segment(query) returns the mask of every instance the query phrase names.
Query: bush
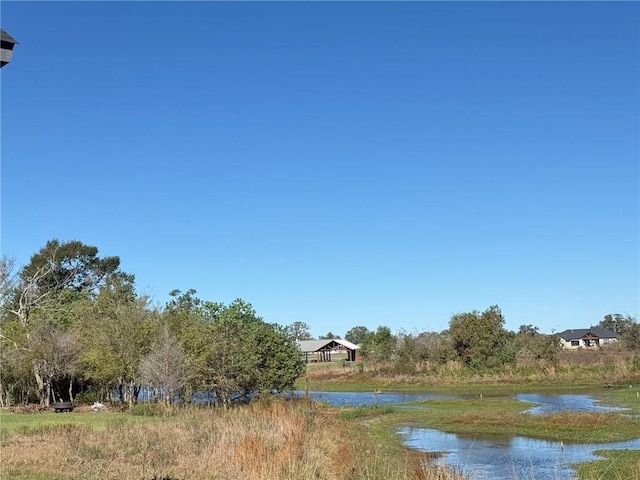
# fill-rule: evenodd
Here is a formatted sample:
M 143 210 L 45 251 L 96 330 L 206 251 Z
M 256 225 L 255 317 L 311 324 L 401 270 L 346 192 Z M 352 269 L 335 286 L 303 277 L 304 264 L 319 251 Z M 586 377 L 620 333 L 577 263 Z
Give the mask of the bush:
M 138 403 L 133 406 L 130 410 L 130 414 L 136 416 L 150 417 L 151 416 L 161 416 L 162 412 L 159 404 L 155 403 Z
M 92 404 L 100 400 L 99 397 L 98 392 L 90 389 L 84 392 L 80 392 L 75 396 L 74 401 L 75 404 L 83 404 L 87 405 Z

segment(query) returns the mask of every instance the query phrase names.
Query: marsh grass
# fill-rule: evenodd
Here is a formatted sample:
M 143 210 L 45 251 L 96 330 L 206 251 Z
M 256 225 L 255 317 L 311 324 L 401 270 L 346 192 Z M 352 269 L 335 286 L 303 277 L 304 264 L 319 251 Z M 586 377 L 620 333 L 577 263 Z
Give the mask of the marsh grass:
M 42 423 L 25 415 L 2 414 L 0 428 L 5 434 L 1 463 L 3 479 L 93 479 L 143 480 L 152 478 L 250 480 L 309 479 L 346 480 L 375 479 L 406 480 L 410 479 L 439 480 L 462 478 L 448 470 L 425 465 L 424 456 L 401 447 L 400 440 L 382 436 L 391 434 L 373 431 L 338 418 L 333 411 L 303 400 L 257 403 L 229 410 L 197 408 L 185 409 L 165 417 L 136 417 L 126 414 L 73 413 L 62 420 L 36 415 Z
M 470 400 L 459 399 L 451 400 L 426 400 L 415 404 L 424 408 L 423 413 L 398 409 L 395 413 L 386 417 L 385 422 L 418 424 L 426 428 L 436 428 L 449 433 L 503 434 L 517 435 L 550 440 L 595 443 L 627 440 L 637 438 L 640 431 L 640 419 L 614 412 L 566 412 L 544 415 L 538 415 L 523 413 L 529 406 L 525 403 L 506 398 L 486 398 Z
M 635 480 L 640 479 L 640 451 L 634 450 L 605 450 L 595 452 L 599 455 L 605 457 L 604 459 L 585 463 L 579 465 L 575 465 L 578 475 L 581 480 Z

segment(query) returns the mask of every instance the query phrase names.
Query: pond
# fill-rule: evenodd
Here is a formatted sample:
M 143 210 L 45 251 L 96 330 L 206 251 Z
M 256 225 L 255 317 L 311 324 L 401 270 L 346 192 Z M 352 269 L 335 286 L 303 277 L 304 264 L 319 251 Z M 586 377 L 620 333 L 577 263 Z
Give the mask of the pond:
M 533 439 L 528 437 L 510 436 L 469 435 L 451 434 L 432 429 L 403 427 L 398 431 L 405 439 L 405 445 L 421 451 L 434 452 L 442 452 L 442 456 L 433 463 L 454 467 L 473 480 L 487 479 L 496 480 L 528 479 L 545 480 L 556 480 L 577 478 L 571 464 L 580 463 L 597 459 L 595 450 L 630 449 L 640 449 L 640 439 L 622 442 L 599 444 L 572 444 Z
M 389 405 L 427 400 L 450 399 L 464 399 L 477 398 L 477 395 L 467 394 L 421 393 L 408 393 L 386 392 L 382 393 L 364 392 L 346 392 L 308 391 L 309 398 L 315 401 L 326 403 L 333 406 Z M 524 402 L 538 404 L 525 412 L 539 414 L 546 414 L 564 412 L 591 412 L 622 411 L 626 410 L 619 407 L 604 406 L 600 405 L 598 399 L 591 395 L 579 394 L 546 394 L 525 393 L 519 394 L 507 395 L 511 398 Z M 297 391 L 296 395 L 301 396 L 305 393 L 301 391 Z
M 627 410 L 620 407 L 604 406 L 600 405 L 596 399 L 588 395 L 567 394 L 547 395 L 527 393 L 528 394 L 517 394 L 512 397 L 518 400 L 524 402 L 539 404 L 525 411 L 528 413 L 537 414 L 546 414 L 557 413 L 566 411 L 573 412 L 607 412 L 622 411 Z
M 514 479 L 563 480 L 575 478 L 575 472 L 570 465 L 598 459 L 594 452 L 598 450 L 627 449 L 640 449 L 640 438 L 625 442 L 598 444 L 581 444 L 563 443 L 518 436 L 498 435 L 473 435 L 451 434 L 432 429 L 405 427 L 398 430 L 408 447 L 422 451 L 442 453 L 434 462 L 456 468 L 473 480 L 510 480 Z M 624 411 L 625 409 L 600 405 L 595 391 L 593 395 L 560 393 L 556 394 L 546 394 L 526 393 L 505 395 L 516 400 L 536 404 L 525 412 L 531 414 L 549 414 L 563 412 L 585 412 Z M 434 399 L 478 398 L 476 395 L 429 393 L 412 394 L 406 393 L 336 392 L 315 392 L 308 392 L 311 399 L 336 406 L 387 405 Z
M 382 394 L 370 392 L 339 392 L 317 391 L 308 391 L 309 398 L 315 401 L 326 403 L 332 406 L 340 406 L 387 405 L 425 400 L 440 399 L 466 398 L 462 395 L 432 394 L 382 393 Z M 299 390 L 296 394 L 300 396 L 305 394 Z

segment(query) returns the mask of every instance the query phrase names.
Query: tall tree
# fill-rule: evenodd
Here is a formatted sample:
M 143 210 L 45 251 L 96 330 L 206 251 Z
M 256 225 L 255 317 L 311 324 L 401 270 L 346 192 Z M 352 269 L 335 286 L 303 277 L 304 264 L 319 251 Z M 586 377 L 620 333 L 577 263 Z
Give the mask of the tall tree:
M 131 406 L 137 401 L 141 386 L 139 368 L 142 361 L 149 353 L 159 327 L 159 314 L 150 308 L 147 297 L 129 297 L 129 288 L 111 286 L 101 289 L 91 310 L 83 320 L 81 335 L 84 348 L 82 358 L 85 374 L 89 379 L 107 390 L 116 389 L 120 403 Z
M 628 329 L 632 328 L 635 322 L 635 319 L 629 315 L 624 316 L 618 313 L 613 314 L 609 314 L 605 315 L 603 319 L 599 324 L 599 326 L 607 329 L 618 334 L 623 335 Z
M 346 340 L 357 345 L 363 343 L 366 337 L 369 332 L 368 328 L 365 326 L 355 326 L 348 331 L 345 335 L 345 340 Z
M 213 391 L 218 404 L 227 408 L 237 399 L 248 399 L 265 392 L 278 392 L 292 388 L 296 378 L 304 371 L 304 364 L 299 351 L 289 332 L 284 328 L 266 323 L 256 314 L 251 305 L 239 299 L 226 307 L 222 307 L 214 321 L 205 323 L 206 340 L 201 346 L 196 362 L 200 386 Z
M 514 353 L 510 346 L 510 334 L 504 327 L 505 320 L 499 306 L 492 306 L 483 312 L 475 311 L 453 315 L 450 322 L 449 333 L 452 337 L 457 352 L 467 365 L 478 368 L 499 366 L 514 360 Z
M 116 256 L 99 258 L 97 247 L 86 245 L 79 241 L 61 242 L 56 239 L 48 241 L 43 248 L 32 256 L 28 264 L 24 266 L 15 282 L 11 304 L 5 308 L 17 317 L 21 323 L 27 324 L 31 311 L 35 308 L 45 307 L 47 302 L 64 293 L 66 302 L 73 301 L 84 292 L 94 294 L 109 276 L 122 276 L 132 280 L 132 276 L 119 271 L 120 259 Z
M 299 321 L 295 321 L 290 325 L 286 327 L 287 332 L 291 338 L 297 341 L 311 340 L 312 338 L 309 326 L 305 322 Z
M 166 405 L 171 405 L 176 397 L 189 382 L 189 377 L 186 368 L 184 350 L 166 325 L 161 328 L 159 335 L 152 345 L 149 353 L 142 359 L 139 370 L 139 375 L 141 382 L 157 390 Z
M 640 323 L 633 317 L 627 316 L 631 323 L 625 329 L 621 336 L 620 340 L 623 348 L 631 351 L 640 352 Z

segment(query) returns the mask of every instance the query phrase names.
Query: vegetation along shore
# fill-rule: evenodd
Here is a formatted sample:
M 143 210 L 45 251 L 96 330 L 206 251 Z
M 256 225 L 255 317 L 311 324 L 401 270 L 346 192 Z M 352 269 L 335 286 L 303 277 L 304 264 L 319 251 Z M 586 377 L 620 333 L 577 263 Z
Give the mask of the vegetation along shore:
M 637 439 L 640 431 L 640 326 L 635 318 L 611 313 L 598 326 L 611 332 L 615 341 L 573 349 L 563 348 L 557 335 L 540 333 L 536 327 L 523 324 L 516 333 L 506 330 L 499 306 L 452 315 L 448 330 L 440 332 L 392 332 L 384 325 L 373 331 L 357 325 L 346 332 L 343 344 L 329 342 L 340 337 L 330 332 L 321 339 L 328 348 L 319 356 L 302 355 L 299 342 L 312 340 L 303 321 L 286 326 L 265 322 L 247 301 L 239 299 L 228 305 L 198 298 L 194 290 L 171 292 L 170 300 L 161 308 L 136 291 L 133 275 L 120 270 L 118 257 L 99 257 L 97 248 L 80 242 L 51 240 L 20 269 L 5 257 L 1 265 L 0 380 L 1 478 L 12 479 L 293 479 L 387 479 L 462 480 L 463 471 L 431 462 L 441 454 L 407 448 L 398 430 L 406 425 L 455 434 L 521 436 L 559 442 L 601 443 Z M 603 404 L 625 407 L 625 411 L 569 412 L 535 415 L 524 413 L 531 405 L 513 398 L 512 392 L 594 392 Z M 389 392 L 455 393 L 465 398 L 426 399 L 407 405 L 335 406 L 308 400 L 305 391 L 357 391 L 383 395 Z M 581 480 L 640 479 L 639 450 L 603 450 L 600 459 L 574 466 Z M 50 409 L 61 401 L 73 405 L 73 413 L 53 413 Z M 339 345 L 355 346 L 348 355 Z

